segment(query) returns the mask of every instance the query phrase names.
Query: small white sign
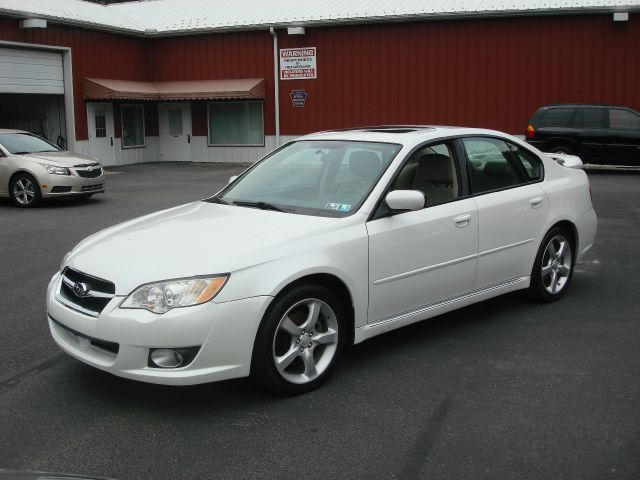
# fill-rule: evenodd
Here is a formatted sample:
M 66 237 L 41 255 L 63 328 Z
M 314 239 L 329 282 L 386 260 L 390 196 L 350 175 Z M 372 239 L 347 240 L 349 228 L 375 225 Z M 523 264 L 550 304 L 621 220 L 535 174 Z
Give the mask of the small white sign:
M 313 79 L 317 78 L 316 53 L 316 47 L 306 47 L 300 48 L 280 49 L 280 80 Z

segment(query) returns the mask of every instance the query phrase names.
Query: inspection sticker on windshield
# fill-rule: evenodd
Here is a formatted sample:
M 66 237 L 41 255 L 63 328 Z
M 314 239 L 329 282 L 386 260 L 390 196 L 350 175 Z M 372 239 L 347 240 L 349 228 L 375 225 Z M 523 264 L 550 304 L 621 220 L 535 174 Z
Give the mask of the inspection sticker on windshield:
M 332 203 L 327 203 L 326 207 L 325 208 L 339 211 L 346 212 L 350 210 L 351 209 L 351 205 L 350 204 Z

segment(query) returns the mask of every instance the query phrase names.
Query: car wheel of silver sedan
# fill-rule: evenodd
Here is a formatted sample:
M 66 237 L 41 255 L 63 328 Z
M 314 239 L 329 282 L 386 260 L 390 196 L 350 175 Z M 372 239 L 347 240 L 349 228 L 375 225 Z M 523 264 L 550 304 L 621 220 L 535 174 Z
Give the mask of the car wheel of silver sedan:
M 317 387 L 326 379 L 341 353 L 344 343 L 344 321 L 343 308 L 335 296 L 326 287 L 311 285 L 304 285 L 295 288 L 276 299 L 265 315 L 256 339 L 252 364 L 252 376 L 260 384 L 277 393 L 291 395 L 305 392 Z
M 548 302 L 559 299 L 567 289 L 571 281 L 574 264 L 574 256 L 572 244 L 572 237 L 564 228 L 556 227 L 547 233 L 542 242 L 535 261 L 531 277 L 530 291 L 536 299 Z
M 38 204 L 41 199 L 41 193 L 38 183 L 32 175 L 25 173 L 19 173 L 13 177 L 10 184 L 10 195 L 13 202 L 18 206 L 24 208 L 32 207 Z

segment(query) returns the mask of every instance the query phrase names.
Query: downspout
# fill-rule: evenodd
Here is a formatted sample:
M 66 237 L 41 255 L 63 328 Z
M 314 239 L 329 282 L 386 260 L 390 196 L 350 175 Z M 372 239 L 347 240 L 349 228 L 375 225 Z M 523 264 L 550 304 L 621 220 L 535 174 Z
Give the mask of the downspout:
M 279 73 L 278 62 L 279 58 L 278 49 L 278 39 L 277 34 L 273 27 L 270 27 L 269 31 L 273 38 L 273 44 L 274 88 L 275 116 L 275 135 L 276 147 L 280 146 L 280 120 L 279 97 Z

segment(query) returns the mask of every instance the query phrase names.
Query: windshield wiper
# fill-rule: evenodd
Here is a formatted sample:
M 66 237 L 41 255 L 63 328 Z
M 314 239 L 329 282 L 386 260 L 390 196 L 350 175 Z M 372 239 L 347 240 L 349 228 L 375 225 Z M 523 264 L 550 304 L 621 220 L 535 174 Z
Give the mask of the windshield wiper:
M 13 152 L 13 154 L 18 155 L 26 154 L 30 154 L 32 152 L 26 151 L 20 151 L 16 152 Z
M 214 203 L 218 204 L 229 205 L 230 203 L 216 196 L 215 196 L 202 200 L 209 203 Z
M 232 203 L 238 206 L 257 208 L 264 210 L 270 210 L 282 212 L 291 212 L 294 210 L 288 209 L 284 209 L 276 206 L 270 203 L 260 201 L 256 202 L 248 201 L 235 201 Z

